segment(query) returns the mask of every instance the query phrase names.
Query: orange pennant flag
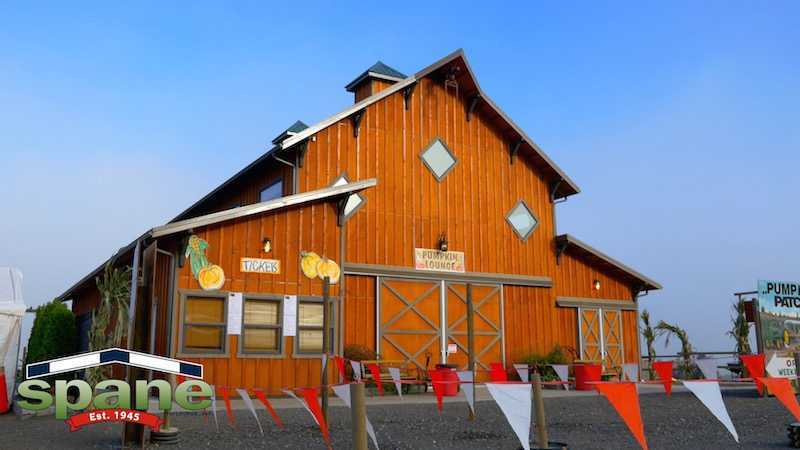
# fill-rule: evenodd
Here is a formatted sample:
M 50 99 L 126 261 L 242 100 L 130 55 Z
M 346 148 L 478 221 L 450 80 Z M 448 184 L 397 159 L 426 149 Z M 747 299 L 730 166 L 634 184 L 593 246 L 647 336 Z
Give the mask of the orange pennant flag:
M 334 356 L 334 361 L 338 369 L 341 379 L 342 382 L 346 382 L 347 380 L 345 369 L 345 360 L 343 357 L 339 356 Z
M 641 416 L 637 391 L 634 383 L 630 382 L 618 382 L 614 383 L 598 383 L 594 385 L 601 394 L 608 399 L 611 404 L 622 418 L 643 450 L 647 450 L 648 448 L 644 432 L 644 428 Z
M 673 365 L 672 361 L 658 361 L 652 363 L 652 367 L 657 373 L 661 379 L 663 383 L 666 392 L 669 397 L 671 395 L 672 379 Z
M 749 377 L 754 379 L 758 391 L 760 395 L 763 394 L 763 388 L 764 384 L 759 380 L 765 376 L 765 354 L 757 354 L 755 355 L 740 355 L 741 362 L 747 370 L 749 374 Z
M 756 380 L 766 386 L 769 390 L 794 416 L 800 422 L 800 405 L 799 405 L 793 389 L 788 378 L 771 378 L 761 377 Z
M 490 368 L 490 380 L 493 382 L 503 382 L 508 381 L 507 373 L 502 363 L 491 363 Z
M 265 407 L 269 412 L 277 426 L 282 429 L 285 429 L 280 418 L 266 397 L 262 389 L 254 389 L 253 392 L 256 397 Z
M 229 393 L 227 387 L 222 386 L 218 387 L 219 391 L 220 391 L 224 401 L 228 418 L 230 424 L 235 428 L 236 424 L 235 423 L 235 419 L 232 410 Z
M 317 388 L 303 388 L 301 392 L 309 409 L 316 419 L 319 425 L 325 441 L 329 448 L 331 447 L 330 437 L 327 425 L 318 400 L 318 395 L 319 393 Z
M 383 390 L 381 377 L 380 370 L 377 364 L 368 364 L 368 369 L 372 375 L 373 379 L 376 384 L 379 395 L 383 395 Z
M 443 407 L 443 401 L 444 387 L 442 383 L 444 380 L 444 374 L 441 370 L 437 369 L 430 372 L 433 390 L 436 396 L 437 400 L 437 407 L 440 414 L 441 414 Z

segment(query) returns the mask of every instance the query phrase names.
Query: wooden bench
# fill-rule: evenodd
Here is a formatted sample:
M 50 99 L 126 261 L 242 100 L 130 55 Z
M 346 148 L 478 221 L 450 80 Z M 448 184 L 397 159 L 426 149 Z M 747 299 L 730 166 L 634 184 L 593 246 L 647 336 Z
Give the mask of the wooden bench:
M 382 384 L 390 384 L 392 387 L 394 382 L 387 368 L 400 368 L 400 379 L 403 383 L 401 387 L 403 394 L 409 393 L 413 383 L 419 383 L 419 386 L 423 386 L 427 393 L 427 385 L 421 377 L 420 371 L 415 367 L 404 360 L 365 360 L 361 362 L 362 379 L 367 380 L 374 380 L 368 366 L 375 363 L 380 369 L 380 375 Z

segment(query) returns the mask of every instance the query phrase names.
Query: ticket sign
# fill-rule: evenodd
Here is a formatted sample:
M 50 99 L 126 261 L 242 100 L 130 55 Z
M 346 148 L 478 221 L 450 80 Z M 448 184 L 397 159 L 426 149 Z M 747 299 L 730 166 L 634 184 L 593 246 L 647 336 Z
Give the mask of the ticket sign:
M 425 249 L 415 248 L 415 269 L 420 270 L 454 272 L 461 273 L 465 272 L 464 256 L 464 252 L 448 251 L 441 251 L 433 249 Z
M 762 340 L 765 351 L 777 351 L 782 353 L 796 350 L 800 350 L 800 283 L 794 282 L 767 280 L 759 280 L 758 285 L 758 301 Z
M 248 258 L 244 257 L 240 261 L 240 271 L 243 272 L 253 273 L 276 274 L 280 274 L 280 261 L 272 259 Z

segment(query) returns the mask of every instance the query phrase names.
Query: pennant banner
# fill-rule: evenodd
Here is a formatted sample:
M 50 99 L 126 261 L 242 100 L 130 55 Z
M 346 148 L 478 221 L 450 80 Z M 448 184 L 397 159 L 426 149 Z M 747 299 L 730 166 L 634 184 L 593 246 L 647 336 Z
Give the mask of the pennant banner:
M 341 385 L 331 386 L 336 396 L 340 398 L 345 404 L 349 408 L 351 408 L 350 384 L 343 384 Z M 366 430 L 368 434 L 372 440 L 376 448 L 379 449 L 378 443 L 373 426 L 366 416 Z
M 672 361 L 657 361 L 652 363 L 652 369 L 655 370 L 659 377 L 662 381 L 666 392 L 669 397 L 671 394 L 672 381 L 673 363 Z
M 714 379 L 718 378 L 717 369 L 718 360 L 713 358 L 702 358 L 695 361 L 698 367 L 706 379 Z
M 210 398 L 211 402 L 211 407 L 216 427 L 217 432 L 219 432 L 219 427 L 217 414 L 216 395 L 216 387 L 212 384 L 211 389 L 212 394 Z
M 232 410 L 229 394 L 227 387 L 223 386 L 219 388 L 225 404 L 226 412 L 228 416 L 228 420 L 231 426 L 235 428 L 236 427 L 235 420 Z
M 759 380 L 765 376 L 765 354 L 757 354 L 755 355 L 740 355 L 740 359 L 743 365 L 747 370 L 750 378 L 753 378 L 756 384 L 757 390 L 761 396 L 763 393 L 763 382 Z
M 569 370 L 569 366 L 565 364 L 551 364 L 551 366 L 558 377 L 560 381 L 567 383 L 569 382 L 568 374 Z M 569 390 L 569 384 L 564 384 L 565 390 Z
M 639 375 L 639 365 L 634 363 L 627 363 L 622 365 L 622 369 L 623 375 L 628 381 L 638 382 Z
M 529 380 L 529 368 L 527 364 L 515 364 L 513 365 L 517 372 L 519 376 L 521 381 L 526 382 L 530 381 Z
M 683 381 L 683 385 L 693 393 L 726 428 L 734 438 L 738 444 L 739 438 L 722 398 L 719 383 L 715 381 Z
M 286 389 L 283 389 L 282 391 L 300 403 L 304 408 L 312 417 L 316 424 L 319 425 L 317 418 L 305 402 L 300 399 L 295 393 L 290 390 Z
M 328 359 L 328 355 L 324 353 L 321 356 L 321 373 L 323 373 L 326 371 L 327 367 Z
M 525 450 L 530 450 L 531 402 L 531 384 L 523 384 L 486 383 L 487 390 L 498 405 L 508 421 L 519 440 Z
M 772 394 L 792 413 L 796 420 L 800 421 L 800 405 L 799 405 L 793 389 L 788 378 L 769 378 L 761 377 L 758 381 L 767 387 Z
M 468 403 L 470 409 L 474 416 L 475 412 L 474 396 L 474 392 L 472 384 L 474 380 L 474 376 L 472 371 L 458 371 L 457 374 L 460 382 L 465 383 L 469 383 L 462 391 L 464 394 Z
M 377 387 L 378 394 L 382 396 L 384 392 L 383 389 L 381 377 L 380 369 L 377 364 L 368 364 L 368 368 L 370 372 Z
M 402 397 L 402 383 L 401 378 L 400 369 L 395 367 L 388 367 L 388 371 L 394 383 L 396 389 L 399 396 Z
M 362 378 L 362 367 L 360 363 L 361 362 L 353 361 L 351 359 L 350 363 L 353 370 L 354 378 L 355 381 L 360 381 Z
M 259 429 L 262 436 L 264 435 L 263 429 L 258 418 L 255 408 L 246 389 L 235 389 L 240 396 L 244 402 L 246 406 L 251 412 L 257 423 Z
M 319 390 L 316 388 L 303 388 L 301 392 L 309 409 L 317 422 L 319 426 L 325 441 L 329 448 L 331 447 L 330 437 L 327 425 L 318 400 Z
M 642 448 L 642 449 L 647 450 L 648 448 L 644 433 L 644 428 L 641 416 L 637 391 L 634 383 L 628 382 L 621 382 L 619 383 L 596 383 L 595 387 L 611 404 L 619 414 Z
M 268 411 L 272 417 L 274 421 L 279 428 L 284 429 L 284 425 L 271 404 L 266 397 L 264 392 L 260 389 L 255 389 L 254 394 L 265 407 Z
M 345 369 L 345 360 L 343 357 L 339 356 L 334 356 L 334 361 L 338 370 L 340 377 L 340 382 L 344 382 L 348 380 L 347 379 Z
M 429 372 L 429 374 L 431 379 L 433 390 L 436 396 L 437 402 L 437 408 L 440 416 L 443 408 L 443 401 L 444 387 L 442 382 L 444 381 L 444 375 L 443 370 L 437 369 Z

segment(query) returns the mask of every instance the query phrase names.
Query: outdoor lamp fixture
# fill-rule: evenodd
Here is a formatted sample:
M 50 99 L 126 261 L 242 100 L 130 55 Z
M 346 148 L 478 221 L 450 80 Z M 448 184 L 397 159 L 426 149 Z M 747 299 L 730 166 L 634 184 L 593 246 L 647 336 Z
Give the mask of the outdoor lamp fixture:
M 271 250 L 271 240 L 267 237 L 262 240 L 263 247 L 263 251 L 268 254 Z
M 437 248 L 442 252 L 447 252 L 448 250 L 448 242 L 445 233 L 441 233 L 438 239 Z
M 600 290 L 601 284 L 599 280 L 595 279 L 593 283 L 593 288 L 598 291 Z

